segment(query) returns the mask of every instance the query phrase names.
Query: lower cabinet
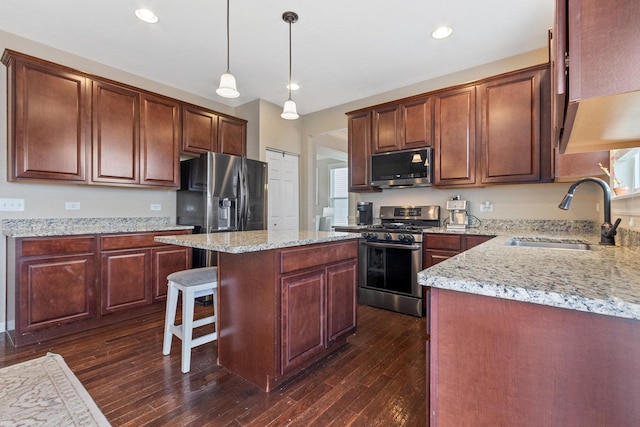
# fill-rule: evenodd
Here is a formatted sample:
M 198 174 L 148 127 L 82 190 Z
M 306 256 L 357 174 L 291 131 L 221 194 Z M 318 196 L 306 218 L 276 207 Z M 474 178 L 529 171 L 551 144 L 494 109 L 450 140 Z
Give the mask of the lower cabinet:
M 189 268 L 191 264 L 191 249 L 167 245 L 153 241 L 154 237 L 161 234 L 185 234 L 189 231 L 172 231 L 161 233 L 128 233 L 113 235 L 92 235 L 20 238 L 10 238 L 7 247 L 7 328 L 10 338 L 16 346 L 38 342 L 70 334 L 158 309 L 151 304 L 166 298 L 166 276 L 172 272 Z
M 358 239 L 312 244 L 242 253 L 219 252 L 219 315 L 218 364 L 266 391 L 272 390 L 309 366 L 327 356 L 346 342 L 347 336 L 356 330 L 356 300 L 358 264 Z
M 427 268 L 487 241 L 495 236 L 459 234 L 443 234 L 427 233 L 423 235 L 424 239 L 423 268 Z
M 357 264 L 351 261 L 345 263 L 315 270 L 306 273 L 286 276 L 282 278 L 282 358 L 281 373 L 286 373 L 321 353 L 337 339 L 353 331 L 356 327 L 355 294 L 357 278 Z

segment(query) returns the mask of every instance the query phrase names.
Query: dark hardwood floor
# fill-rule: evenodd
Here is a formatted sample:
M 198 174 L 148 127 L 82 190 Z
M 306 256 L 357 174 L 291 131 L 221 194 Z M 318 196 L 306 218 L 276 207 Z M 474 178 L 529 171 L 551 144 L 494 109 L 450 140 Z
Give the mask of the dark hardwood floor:
M 425 320 L 365 306 L 358 306 L 358 331 L 348 338 L 347 344 L 327 359 L 315 365 L 274 391 L 266 393 L 239 377 L 216 365 L 215 343 L 193 348 L 191 370 L 187 375 L 180 372 L 180 341 L 174 338 L 170 357 L 161 355 L 164 312 L 158 312 L 115 325 L 40 344 L 14 349 L 4 333 L 0 341 L 0 367 L 39 357 L 49 352 L 60 354 L 88 391 L 113 426 L 167 425 L 180 426 L 425 426 Z

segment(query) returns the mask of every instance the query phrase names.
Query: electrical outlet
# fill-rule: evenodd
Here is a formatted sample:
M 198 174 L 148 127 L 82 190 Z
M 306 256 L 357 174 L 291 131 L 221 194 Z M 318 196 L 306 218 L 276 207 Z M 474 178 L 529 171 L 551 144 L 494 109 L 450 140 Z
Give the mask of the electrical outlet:
M 25 203 L 24 199 L 8 199 L 2 198 L 4 199 L 0 199 L 0 211 L 25 211 Z
M 150 204 L 150 210 L 153 211 L 161 211 L 161 204 Z
M 493 206 L 491 202 L 490 201 L 486 201 L 480 205 L 480 211 L 483 212 L 493 212 Z
M 80 202 L 65 202 L 65 209 L 68 210 L 80 210 Z

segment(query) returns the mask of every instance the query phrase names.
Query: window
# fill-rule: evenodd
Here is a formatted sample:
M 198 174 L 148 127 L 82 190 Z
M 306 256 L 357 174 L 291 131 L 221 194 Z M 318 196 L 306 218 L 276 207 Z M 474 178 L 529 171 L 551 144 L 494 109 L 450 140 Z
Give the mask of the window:
M 611 151 L 611 161 L 610 168 L 613 173 L 611 180 L 611 184 L 615 192 L 622 195 L 640 193 L 640 148 L 631 148 L 633 149 L 615 150 Z M 624 193 L 619 192 L 619 187 L 624 187 Z
M 329 201 L 330 205 L 333 209 L 333 226 L 344 226 L 348 225 L 348 168 L 343 164 L 329 165 L 330 188 L 329 189 Z

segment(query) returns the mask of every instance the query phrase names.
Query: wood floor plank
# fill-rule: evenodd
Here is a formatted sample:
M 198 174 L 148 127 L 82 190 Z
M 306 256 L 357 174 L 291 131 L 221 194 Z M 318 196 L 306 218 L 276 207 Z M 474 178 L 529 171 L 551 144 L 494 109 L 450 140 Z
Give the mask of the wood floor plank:
M 347 343 L 328 358 L 310 367 L 286 383 L 267 393 L 216 364 L 217 356 L 215 345 L 203 345 L 192 350 L 191 372 L 183 375 L 180 369 L 180 341 L 174 338 L 170 356 L 162 356 L 164 312 L 151 313 L 116 324 L 39 344 L 35 344 L 15 349 L 4 334 L 0 339 L 0 367 L 6 366 L 43 356 L 48 352 L 60 354 L 85 387 L 113 426 L 215 426 L 227 427 L 304 426 L 426 426 L 425 385 L 425 320 L 366 306 L 358 306 L 358 330 L 348 338 Z

